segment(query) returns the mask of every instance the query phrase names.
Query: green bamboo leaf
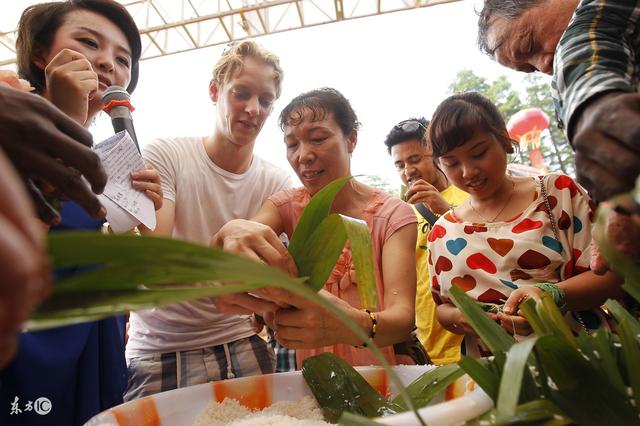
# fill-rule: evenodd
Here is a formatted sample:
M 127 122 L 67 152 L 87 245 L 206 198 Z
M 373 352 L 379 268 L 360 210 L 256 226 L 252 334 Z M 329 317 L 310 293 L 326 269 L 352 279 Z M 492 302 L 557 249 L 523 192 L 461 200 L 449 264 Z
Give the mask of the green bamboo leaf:
M 452 364 L 438 367 L 423 374 L 407 386 L 406 390 L 417 408 L 421 408 L 427 406 L 433 398 L 443 391 L 458 378 L 462 377 L 464 372 L 457 364 Z M 401 407 L 403 411 L 409 410 L 400 396 L 396 396 L 392 401 Z
M 351 178 L 347 177 L 333 181 L 324 187 L 314 195 L 304 210 L 289 242 L 288 250 L 298 265 L 298 256 L 305 251 L 310 237 L 324 219 L 328 216 L 335 197 Z
M 577 348 L 577 342 L 564 317 L 557 306 L 554 302 L 552 297 L 549 293 L 543 292 L 540 297 L 540 302 L 537 303 L 536 307 L 536 311 L 539 317 L 545 325 L 548 330 L 553 334 L 564 339 L 572 346 Z
M 537 399 L 539 400 L 530 401 L 517 406 L 514 415 L 510 418 L 499 421 L 497 417 L 497 409 L 492 410 L 470 422 L 466 422 L 467 426 L 489 426 L 508 425 L 531 424 L 550 426 L 560 426 L 574 424 L 574 422 L 569 418 L 551 401 L 544 399 Z
M 56 282 L 53 295 L 40 307 L 27 324 L 28 329 L 39 329 L 96 319 L 133 310 L 175 303 L 193 299 L 255 289 L 260 287 L 273 286 L 294 290 L 302 284 L 302 279 L 293 278 L 282 272 L 253 260 L 212 248 L 172 239 L 123 235 L 103 235 L 96 233 L 59 233 L 49 234 L 49 251 L 55 267 L 76 266 L 75 273 Z M 218 283 L 180 285 L 175 283 L 207 280 Z
M 548 382 L 549 396 L 556 405 L 578 424 L 599 426 L 604 424 L 627 425 L 636 425 L 640 424 L 637 411 L 631 406 L 630 401 L 626 394 L 620 394 L 616 387 L 608 380 L 604 380 L 593 368 L 580 352 L 559 336 L 545 336 L 540 337 L 535 347 L 535 351 L 539 364 L 546 374 Z
M 613 316 L 617 323 L 621 323 L 623 319 L 626 319 L 630 328 L 632 332 L 633 336 L 635 336 L 636 340 L 640 339 L 640 322 L 626 309 L 617 301 L 610 298 L 605 304 L 606 307 L 611 315 Z
M 342 219 L 338 214 L 333 214 L 326 217 L 318 226 L 309 238 L 305 250 L 297 255 L 296 263 L 300 275 L 309 277 L 308 283 L 310 287 L 317 291 L 321 289 L 326 283 L 344 247 L 347 240 L 347 233 Z
M 349 242 L 357 280 L 357 285 L 361 306 L 373 308 L 377 306 L 376 285 L 372 253 L 371 235 L 366 222 L 342 215 L 330 214 L 330 210 L 336 195 L 351 178 L 341 178 L 332 182 L 314 195 L 305 209 L 291 238 L 288 249 L 295 261 L 301 276 L 310 276 L 309 283 L 313 289 L 319 290 L 323 287 L 329 277 L 334 266 L 341 253 L 348 238 Z
M 626 394 L 626 387 L 616 361 L 613 350 L 613 342 L 608 332 L 602 329 L 590 335 L 585 332 L 580 334 L 591 341 L 591 353 L 587 355 L 597 363 L 603 377 L 609 380 L 621 394 Z M 637 365 L 637 360 L 634 364 Z
M 638 363 L 640 360 L 640 349 L 638 346 L 637 337 L 633 333 L 632 327 L 626 318 L 619 323 L 618 335 L 619 334 L 622 346 L 622 352 L 625 362 L 628 381 L 630 385 L 633 397 L 636 401 L 640 401 L 640 369 L 638 369 Z
M 532 350 L 539 337 L 534 337 L 513 345 L 507 354 L 507 357 L 500 383 L 499 392 L 497 403 L 497 412 L 498 422 L 502 422 L 514 417 L 521 393 L 521 387 L 524 381 L 525 370 Z
M 577 337 L 578 348 L 581 353 L 601 376 L 604 380 L 608 380 L 622 394 L 626 394 L 626 386 L 613 353 L 613 342 L 609 337 L 609 333 L 602 329 L 596 331 L 591 335 L 582 329 Z
M 125 235 L 103 235 L 98 233 L 80 232 L 57 232 L 48 235 L 48 250 L 55 268 L 76 268 L 74 274 L 56 282 L 55 293 L 80 289 L 90 291 L 131 288 L 140 284 L 161 283 L 202 280 L 252 280 L 268 284 L 291 279 L 287 274 L 250 259 L 220 250 L 183 241 L 165 238 Z
M 80 265 L 86 265 L 102 263 L 133 263 L 133 261 L 151 259 L 158 257 L 169 257 L 175 254 L 178 258 L 182 257 L 187 258 L 191 256 L 204 257 L 211 256 L 216 257 L 216 253 L 225 253 L 218 250 L 211 251 L 209 247 L 195 244 L 186 241 L 155 237 L 142 237 L 133 235 L 113 234 L 105 235 L 92 231 L 78 231 L 68 232 L 54 232 L 47 235 L 49 252 L 55 268 L 74 267 Z M 97 234 L 108 240 L 96 238 Z M 123 254 L 126 250 L 126 259 L 123 259 Z M 148 242 L 151 238 L 155 239 L 153 243 Z M 143 246 L 145 250 L 135 250 Z M 146 242 L 140 244 L 141 239 Z
M 362 308 L 369 307 L 377 307 L 377 297 L 376 282 L 373 261 L 370 231 L 366 222 L 346 216 L 335 214 L 331 214 L 325 218 L 309 238 L 305 252 L 299 254 L 297 263 L 300 275 L 309 276 L 308 284 L 315 290 L 319 290 L 324 286 L 332 271 L 344 247 L 346 240 L 349 240 L 352 257 L 355 268 L 357 287 Z
M 246 284 L 244 285 L 228 285 L 217 287 L 193 288 L 187 287 L 156 290 L 143 288 L 134 290 L 126 290 L 92 291 L 89 298 L 86 293 L 81 291 L 64 293 L 62 297 L 54 296 L 46 301 L 30 319 L 26 324 L 26 328 L 32 331 L 100 319 L 112 315 L 125 313 L 129 311 L 173 304 L 186 300 L 196 299 L 253 290 L 259 286 Z
M 498 352 L 507 352 L 514 342 L 513 337 L 506 333 L 506 331 L 495 322 L 488 317 L 486 313 L 482 310 L 472 298 L 467 295 L 458 287 L 452 286 L 449 292 L 449 296 L 454 304 L 462 313 L 464 317 L 481 339 L 494 354 Z
M 377 307 L 376 282 L 373 260 L 373 252 L 370 232 L 367 223 L 364 221 L 340 215 L 347 233 L 355 269 L 357 286 L 360 302 L 362 308 L 373 308 Z
M 491 371 L 499 377 L 501 377 L 506 361 L 506 352 L 498 352 L 494 354 L 492 360 L 487 366 Z
M 314 395 L 326 419 L 331 422 L 337 421 L 345 411 L 369 417 L 376 417 L 401 412 L 402 408 L 393 401 L 389 401 L 381 395 L 350 365 L 342 359 L 330 353 L 323 353 L 304 360 L 302 366 L 302 374 L 307 384 Z
M 551 332 L 546 325 L 544 321 L 540 317 L 536 309 L 536 302 L 532 299 L 527 299 L 525 302 L 519 305 L 519 309 L 527 320 L 534 331 L 536 335 L 541 336 L 551 334 Z
M 497 400 L 500 381 L 500 376 L 490 369 L 486 365 L 494 360 L 484 359 L 478 360 L 471 357 L 465 356 L 457 363 L 462 369 L 468 375 L 495 401 Z

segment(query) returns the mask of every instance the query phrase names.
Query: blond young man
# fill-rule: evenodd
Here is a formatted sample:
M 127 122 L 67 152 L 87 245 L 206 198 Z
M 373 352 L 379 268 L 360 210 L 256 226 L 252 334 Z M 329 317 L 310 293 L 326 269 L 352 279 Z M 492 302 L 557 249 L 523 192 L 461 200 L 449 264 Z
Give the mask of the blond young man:
M 428 122 L 425 118 L 412 118 L 401 122 L 394 126 L 385 139 L 385 144 L 394 162 L 395 167 L 403 183 L 407 188 L 405 195 L 406 201 L 411 204 L 418 219 L 418 234 L 416 248 L 417 285 L 416 292 L 416 324 L 418 337 L 433 363 L 439 365 L 453 363 L 459 360 L 462 337 L 449 332 L 440 325 L 435 316 L 435 303 L 431 295 L 428 268 L 427 238 L 432 226 L 440 215 L 449 210 L 451 206 L 460 204 L 469 195 L 449 183 L 444 174 L 435 165 L 430 147 L 424 138 Z
M 209 88 L 210 98 L 216 106 L 215 130 L 211 136 L 156 139 L 144 149 L 143 157 L 160 172 L 164 197 L 163 207 L 157 212 L 157 227 L 153 234 L 188 240 L 206 245 L 222 225 L 231 219 L 250 218 L 256 213 L 267 197 L 284 188 L 292 186 L 291 178 L 286 172 L 254 155 L 255 141 L 276 100 L 280 96 L 283 73 L 277 57 L 252 41 L 244 41 L 227 49 L 215 66 Z M 275 358 L 273 350 L 256 334 L 249 316 L 221 314 L 211 298 L 132 313 L 126 352 L 129 374 L 129 383 L 125 401 L 163 391 L 221 379 L 274 372 Z

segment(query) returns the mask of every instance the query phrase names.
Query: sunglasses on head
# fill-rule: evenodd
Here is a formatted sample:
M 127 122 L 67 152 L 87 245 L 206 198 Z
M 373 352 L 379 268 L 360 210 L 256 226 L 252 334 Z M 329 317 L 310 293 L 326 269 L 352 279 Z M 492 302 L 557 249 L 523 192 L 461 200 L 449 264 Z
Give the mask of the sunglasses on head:
M 221 55 L 221 57 L 224 57 L 226 55 L 241 42 L 237 41 L 239 40 L 235 40 L 228 43 L 227 43 Z
M 399 129 L 403 131 L 408 133 L 417 131 L 420 127 L 426 131 L 427 130 L 425 126 L 417 120 L 415 119 L 408 119 L 410 120 L 405 120 L 400 122 L 394 126 L 394 128 Z

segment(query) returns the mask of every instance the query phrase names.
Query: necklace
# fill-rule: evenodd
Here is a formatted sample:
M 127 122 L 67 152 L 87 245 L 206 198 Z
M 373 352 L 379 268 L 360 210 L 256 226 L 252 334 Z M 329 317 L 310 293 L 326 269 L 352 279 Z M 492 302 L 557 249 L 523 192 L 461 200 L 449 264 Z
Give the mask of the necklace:
M 468 199 L 470 206 L 474 213 L 485 221 L 485 223 L 491 223 L 495 221 L 505 209 L 511 200 L 513 195 L 515 191 L 515 183 L 511 178 L 512 188 L 510 194 L 508 198 L 502 207 L 494 217 L 490 219 L 487 218 L 478 211 L 471 202 L 471 198 Z

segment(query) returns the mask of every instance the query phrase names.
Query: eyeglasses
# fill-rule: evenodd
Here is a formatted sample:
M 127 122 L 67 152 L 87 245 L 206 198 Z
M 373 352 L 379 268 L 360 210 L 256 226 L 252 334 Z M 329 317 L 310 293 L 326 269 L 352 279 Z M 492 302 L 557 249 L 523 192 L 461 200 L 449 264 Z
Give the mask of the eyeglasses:
M 409 119 L 400 122 L 393 127 L 396 129 L 398 129 L 403 131 L 409 133 L 417 131 L 420 127 L 426 131 L 427 131 L 426 127 L 416 119 Z
M 432 157 L 432 155 L 422 154 L 416 154 L 411 156 L 406 159 L 406 163 L 401 161 L 396 162 L 394 165 L 398 172 L 402 172 L 408 167 L 412 167 L 417 165 L 426 157 Z

